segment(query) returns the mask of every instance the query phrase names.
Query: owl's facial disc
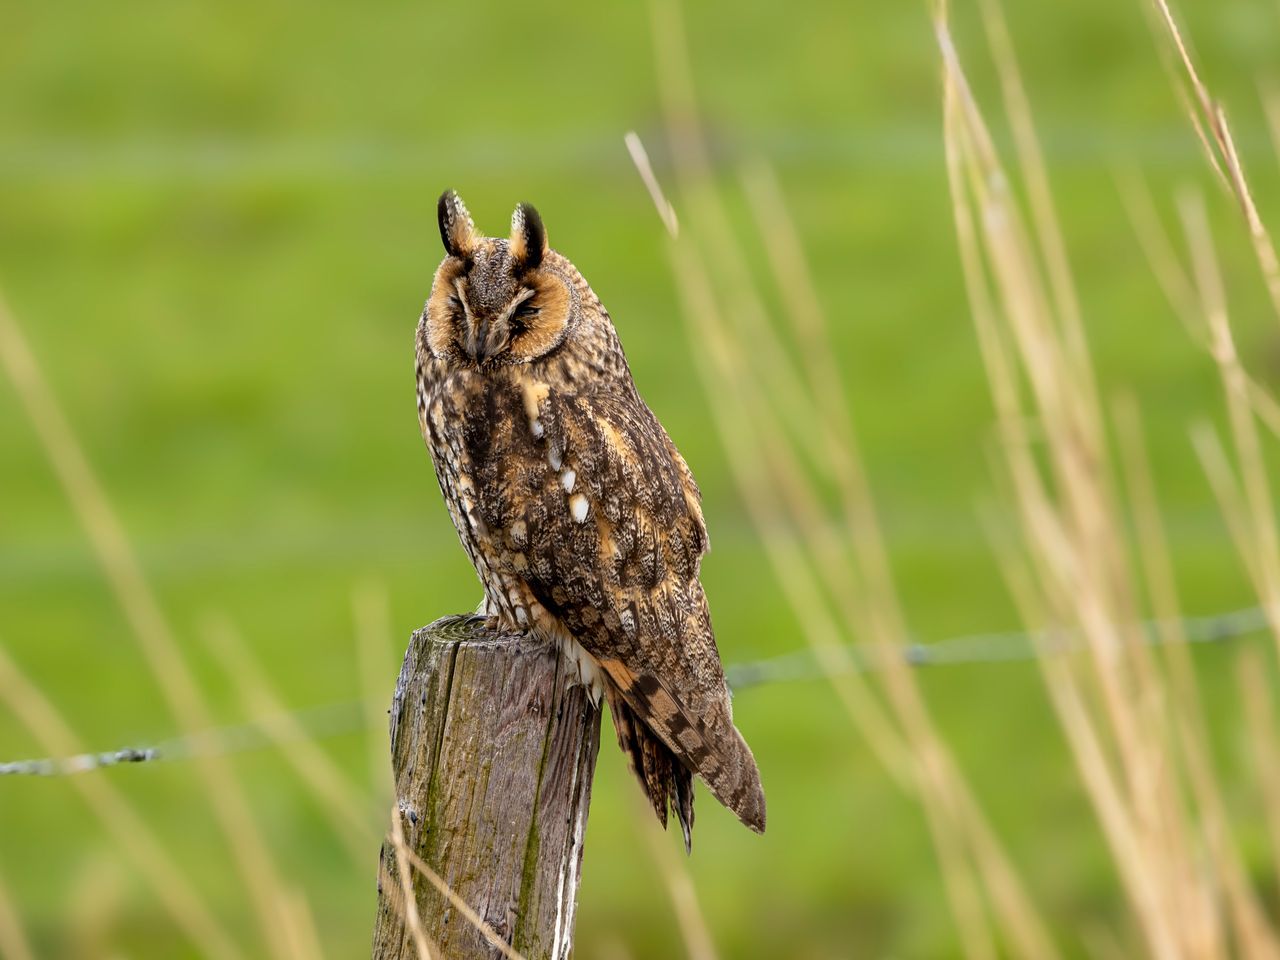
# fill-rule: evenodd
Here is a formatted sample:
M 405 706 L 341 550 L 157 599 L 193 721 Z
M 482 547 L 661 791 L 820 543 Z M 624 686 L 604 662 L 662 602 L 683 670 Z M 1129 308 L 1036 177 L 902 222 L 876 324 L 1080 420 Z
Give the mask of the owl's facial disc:
M 460 271 L 447 262 L 441 267 L 428 307 L 428 335 L 432 351 L 438 356 L 460 355 L 475 363 L 526 363 L 545 355 L 561 344 L 567 331 L 571 300 L 567 285 L 561 277 L 544 269 L 498 278 L 483 270 Z M 504 245 L 505 241 L 488 241 Z
M 428 346 L 437 358 L 454 358 L 479 365 L 527 363 L 546 355 L 564 342 L 574 297 L 566 278 L 554 265 L 558 257 L 550 252 L 541 218 L 531 205 L 520 204 L 513 215 L 510 240 L 486 238 L 477 234 L 459 197 L 448 191 L 440 200 L 440 228 L 447 256 L 438 269 L 426 312 Z

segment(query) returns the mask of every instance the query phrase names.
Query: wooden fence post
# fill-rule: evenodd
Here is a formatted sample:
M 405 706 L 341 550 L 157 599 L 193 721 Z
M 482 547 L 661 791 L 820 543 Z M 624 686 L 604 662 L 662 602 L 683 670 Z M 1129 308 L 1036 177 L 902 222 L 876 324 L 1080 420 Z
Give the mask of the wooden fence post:
M 564 960 L 570 953 L 592 778 L 599 745 L 600 711 L 570 679 L 570 668 L 553 645 L 532 638 L 499 634 L 487 629 L 482 617 L 462 616 L 441 619 L 413 634 L 399 677 L 390 714 L 393 765 L 399 814 L 407 848 L 419 857 L 509 945 L 529 960 Z M 412 889 L 423 931 L 445 958 L 489 958 L 503 955 L 416 869 Z M 371 956 L 376 960 L 406 960 L 418 954 L 408 927 L 393 845 L 388 838 L 381 851 L 378 909 Z

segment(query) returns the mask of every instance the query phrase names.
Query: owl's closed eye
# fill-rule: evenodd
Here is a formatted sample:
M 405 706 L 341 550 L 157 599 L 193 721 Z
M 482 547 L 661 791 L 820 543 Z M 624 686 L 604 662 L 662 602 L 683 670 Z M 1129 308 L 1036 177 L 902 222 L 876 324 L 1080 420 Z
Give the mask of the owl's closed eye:
M 531 205 L 521 204 L 514 211 L 509 239 L 480 237 L 456 194 L 446 192 L 439 204 L 439 226 L 447 257 L 438 269 L 425 312 L 428 345 L 435 358 L 464 365 L 523 364 L 547 355 L 562 343 L 574 319 L 572 290 L 551 256 L 542 219 Z

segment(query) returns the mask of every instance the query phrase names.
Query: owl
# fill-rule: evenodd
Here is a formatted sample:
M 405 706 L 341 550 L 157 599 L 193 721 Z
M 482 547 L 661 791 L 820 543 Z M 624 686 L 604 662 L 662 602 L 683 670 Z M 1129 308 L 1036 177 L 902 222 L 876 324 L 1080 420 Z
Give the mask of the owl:
M 484 588 L 481 610 L 501 628 L 550 638 L 573 664 L 595 703 L 608 702 L 620 746 L 664 827 L 671 807 L 691 848 L 694 774 L 748 827 L 764 832 L 765 800 L 753 754 L 733 724 L 731 703 L 699 574 L 708 543 L 697 484 L 668 435 L 637 391 L 610 314 L 569 259 L 549 247 L 542 219 L 530 204 L 515 207 L 509 239 L 483 237 L 457 194 L 448 190 L 438 200 L 439 227 L 446 255 L 437 270 L 416 334 L 417 403 L 420 423 L 453 524 Z

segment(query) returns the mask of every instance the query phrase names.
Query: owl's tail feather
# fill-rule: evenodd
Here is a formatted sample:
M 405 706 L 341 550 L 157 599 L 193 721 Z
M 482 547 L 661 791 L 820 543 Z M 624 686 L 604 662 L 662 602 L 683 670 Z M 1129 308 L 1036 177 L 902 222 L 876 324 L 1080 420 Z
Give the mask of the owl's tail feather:
M 678 706 L 675 700 L 657 678 L 609 671 L 609 660 L 603 664 L 613 679 L 616 674 L 631 681 L 628 686 L 606 684 L 606 692 L 621 746 L 665 828 L 668 800 L 677 813 L 685 833 L 687 850 L 692 822 L 692 775 L 697 774 L 707 785 L 714 796 L 752 830 L 763 834 L 766 822 L 766 804 L 758 770 L 751 751 L 732 722 L 727 696 L 700 714 L 690 714 Z
M 757 833 L 764 833 L 766 824 L 766 803 L 758 769 L 751 750 L 732 722 L 726 708 L 713 718 L 708 718 L 708 726 L 715 726 L 713 756 L 704 758 L 697 771 L 719 801 L 735 814 L 742 823 Z
M 658 739 L 675 758 L 675 763 L 702 778 L 716 798 L 752 830 L 763 834 L 766 824 L 766 804 L 758 769 L 750 749 L 733 724 L 727 691 L 707 698 L 699 710 L 692 710 L 681 704 L 664 683 L 651 673 L 639 674 L 620 668 L 616 661 L 605 660 L 600 663 L 617 686 L 610 703 L 623 698 L 635 719 L 633 725 L 647 727 L 645 732 Z
M 694 817 L 692 774 L 637 716 L 616 689 L 610 684 L 606 692 L 620 746 L 651 804 L 660 823 L 666 828 L 669 806 L 679 820 L 687 853 L 691 852 L 691 834 Z

